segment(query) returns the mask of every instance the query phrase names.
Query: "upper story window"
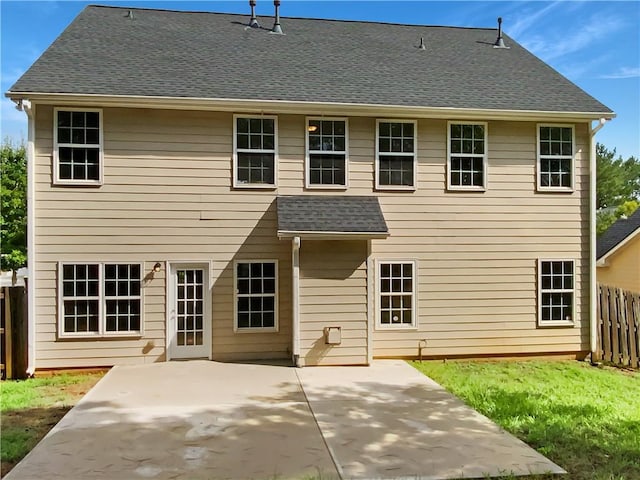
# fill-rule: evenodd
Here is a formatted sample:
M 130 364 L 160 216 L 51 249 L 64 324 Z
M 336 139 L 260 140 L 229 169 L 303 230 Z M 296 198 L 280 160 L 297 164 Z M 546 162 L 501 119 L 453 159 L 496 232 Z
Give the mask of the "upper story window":
M 73 185 L 99 185 L 102 181 L 102 110 L 60 108 L 54 110 L 54 184 Z
M 348 128 L 347 119 L 307 118 L 307 187 L 336 188 L 345 188 L 347 184 L 347 160 Z
M 417 123 L 412 121 L 377 120 L 377 151 L 376 172 L 376 188 L 383 189 L 406 189 L 411 190 L 415 189 L 417 147 L 416 149 Z
M 142 330 L 141 264 L 62 263 L 60 268 L 59 306 L 60 310 L 60 336 L 100 336 L 139 335 Z
M 448 188 L 454 190 L 484 190 L 486 186 L 487 158 L 486 152 L 487 138 L 487 123 L 463 123 L 449 122 L 448 161 Z
M 539 276 L 538 280 L 539 292 L 538 296 L 539 312 L 538 316 L 540 325 L 560 325 L 573 324 L 575 284 L 574 278 L 575 272 L 575 262 L 572 260 L 539 260 L 538 270 Z
M 572 125 L 538 125 L 538 190 L 569 191 L 573 190 L 573 166 L 574 144 L 574 130 Z
M 252 117 L 244 116 L 234 116 L 234 187 L 271 188 L 276 187 L 277 127 L 277 117 L 269 116 Z

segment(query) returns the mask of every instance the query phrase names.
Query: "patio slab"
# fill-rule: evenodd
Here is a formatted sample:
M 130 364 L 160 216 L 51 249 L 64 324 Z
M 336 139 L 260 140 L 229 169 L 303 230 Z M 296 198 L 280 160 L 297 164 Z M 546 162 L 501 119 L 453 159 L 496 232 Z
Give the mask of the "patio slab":
M 205 361 L 189 361 L 114 368 L 56 425 L 36 448 L 4 478 L 11 480 L 39 478 L 60 479 L 324 479 L 390 479 L 394 478 L 433 479 L 564 471 L 463 403 L 403 361 L 377 361 L 370 367 L 324 367 L 297 369 L 278 365 L 228 364 Z

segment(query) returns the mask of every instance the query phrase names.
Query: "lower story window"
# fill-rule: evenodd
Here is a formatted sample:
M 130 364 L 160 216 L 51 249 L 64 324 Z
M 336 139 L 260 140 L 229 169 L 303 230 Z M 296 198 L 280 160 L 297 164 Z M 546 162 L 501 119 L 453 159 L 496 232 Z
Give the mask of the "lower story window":
M 141 273 L 142 269 L 140 264 L 102 264 L 96 263 L 86 264 L 66 263 L 61 265 L 60 272 L 61 283 L 60 300 L 61 334 L 73 336 L 94 335 L 111 335 L 137 333 L 142 331 L 141 308 Z
M 379 262 L 379 270 L 379 326 L 384 327 L 412 327 L 416 326 L 415 297 L 415 262 Z
M 555 322 L 573 322 L 574 294 L 574 260 L 540 260 L 539 265 L 539 302 L 540 306 L 539 317 L 540 324 Z
M 238 330 L 259 329 L 275 330 L 277 326 L 277 263 L 273 261 L 250 261 L 236 263 L 236 326 Z

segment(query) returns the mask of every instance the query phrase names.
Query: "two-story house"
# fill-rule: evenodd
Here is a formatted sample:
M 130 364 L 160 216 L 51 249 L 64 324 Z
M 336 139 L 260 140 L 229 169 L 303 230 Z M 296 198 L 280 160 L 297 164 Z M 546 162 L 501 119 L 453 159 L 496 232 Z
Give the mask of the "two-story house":
M 376 357 L 587 354 L 590 349 L 595 244 L 593 213 L 595 132 L 615 114 L 497 29 L 441 27 L 293 18 L 257 18 L 258 27 L 245 15 L 89 6 L 70 25 L 6 94 L 28 113 L 30 369 L 124 364 L 204 357 L 222 361 L 291 358 L 299 365 L 368 363 Z

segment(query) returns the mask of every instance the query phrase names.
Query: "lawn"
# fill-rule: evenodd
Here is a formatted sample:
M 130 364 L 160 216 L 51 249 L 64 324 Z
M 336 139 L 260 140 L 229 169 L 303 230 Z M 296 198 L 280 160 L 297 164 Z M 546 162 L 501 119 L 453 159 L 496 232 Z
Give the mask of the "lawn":
M 439 383 L 473 407 L 568 471 L 568 476 L 555 478 L 578 480 L 625 480 L 640 479 L 640 372 L 633 372 L 607 367 L 593 367 L 586 363 L 573 361 L 487 362 L 458 361 L 452 362 L 431 361 L 427 362 L 411 362 L 413 366 Z M 546 477 L 532 477 L 539 480 Z
M 1 420 L 0 453 L 1 461 L 0 476 L 3 476 L 21 460 L 68 411 L 104 374 L 103 372 L 80 374 L 58 374 L 21 381 L 1 381 L 0 386 L 0 414 Z

